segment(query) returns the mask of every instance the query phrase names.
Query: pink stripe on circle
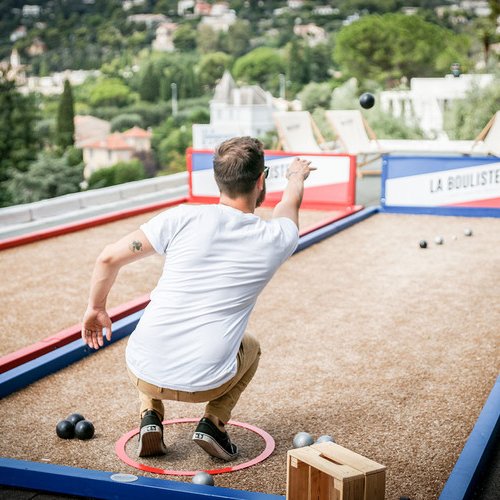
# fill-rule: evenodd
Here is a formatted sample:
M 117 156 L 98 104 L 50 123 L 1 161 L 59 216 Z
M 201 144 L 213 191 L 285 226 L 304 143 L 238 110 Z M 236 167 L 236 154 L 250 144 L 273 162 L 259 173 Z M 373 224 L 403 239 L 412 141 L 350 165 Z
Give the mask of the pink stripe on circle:
M 271 455 L 275 448 L 275 442 L 272 436 L 265 431 L 257 427 L 250 424 L 233 421 L 229 421 L 227 425 L 232 425 L 249 430 L 259 435 L 264 441 L 266 446 L 262 453 L 253 459 L 249 461 L 233 466 L 208 470 L 204 471 L 212 475 L 232 472 L 250 467 L 263 461 Z M 200 469 L 195 471 L 183 470 L 173 470 L 151 467 L 135 461 L 128 456 L 125 450 L 126 445 L 132 438 L 138 434 L 140 429 L 136 428 L 122 436 L 117 442 L 115 447 L 115 451 L 118 457 L 125 463 L 137 469 L 158 474 L 180 476 L 194 476 Z M 199 419 L 189 418 L 182 418 L 180 419 L 166 420 L 162 422 L 165 425 L 180 423 L 194 423 L 199 421 Z

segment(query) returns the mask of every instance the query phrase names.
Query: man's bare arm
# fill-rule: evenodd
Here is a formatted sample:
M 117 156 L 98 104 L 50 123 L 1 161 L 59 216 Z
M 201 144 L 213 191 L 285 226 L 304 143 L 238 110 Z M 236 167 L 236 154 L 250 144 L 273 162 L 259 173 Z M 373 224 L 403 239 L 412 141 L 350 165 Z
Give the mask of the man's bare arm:
M 111 321 L 106 311 L 106 300 L 121 267 L 155 253 L 155 251 L 149 242 L 143 231 L 139 229 L 112 244 L 106 246 L 97 258 L 92 275 L 88 305 L 82 321 L 82 337 L 85 343 L 96 350 L 103 345 L 103 328 L 107 328 L 106 339 L 111 340 Z
M 276 206 L 273 212 L 273 218 L 282 217 L 290 218 L 299 227 L 298 216 L 299 209 L 302 201 L 304 186 L 304 182 L 307 178 L 312 170 L 316 170 L 316 168 L 310 166 L 310 161 L 303 159 L 295 158 L 288 168 L 286 175 L 288 183 L 285 189 L 281 200 Z

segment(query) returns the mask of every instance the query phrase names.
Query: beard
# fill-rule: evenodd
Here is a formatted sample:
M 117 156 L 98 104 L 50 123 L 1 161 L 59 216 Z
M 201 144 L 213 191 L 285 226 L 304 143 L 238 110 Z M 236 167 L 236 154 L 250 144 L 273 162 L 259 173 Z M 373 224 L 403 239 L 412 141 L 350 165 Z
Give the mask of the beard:
M 264 186 L 258 197 L 256 201 L 256 208 L 262 206 L 260 205 L 264 202 L 266 195 L 266 185 L 264 181 Z

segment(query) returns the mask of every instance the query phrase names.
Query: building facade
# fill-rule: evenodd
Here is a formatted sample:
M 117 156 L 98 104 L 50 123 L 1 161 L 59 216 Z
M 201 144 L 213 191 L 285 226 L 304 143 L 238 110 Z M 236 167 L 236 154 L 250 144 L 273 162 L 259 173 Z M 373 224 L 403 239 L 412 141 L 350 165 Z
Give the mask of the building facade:
M 256 85 L 237 87 L 230 73 L 226 70 L 215 90 L 214 96 L 210 103 L 210 124 L 193 125 L 193 147 L 199 149 L 211 149 L 220 142 L 231 137 L 248 135 L 255 137 L 261 137 L 267 132 L 275 129 L 273 118 L 274 107 L 272 95 Z
M 380 104 L 382 109 L 397 118 L 401 118 L 408 125 L 417 124 L 429 138 L 447 138 L 444 128 L 444 114 L 454 100 L 465 98 L 468 92 L 476 88 L 483 88 L 491 84 L 494 80 L 494 74 L 462 74 L 457 77 L 451 74 L 441 78 L 411 78 L 409 90 L 398 90 L 384 91 L 380 93 Z

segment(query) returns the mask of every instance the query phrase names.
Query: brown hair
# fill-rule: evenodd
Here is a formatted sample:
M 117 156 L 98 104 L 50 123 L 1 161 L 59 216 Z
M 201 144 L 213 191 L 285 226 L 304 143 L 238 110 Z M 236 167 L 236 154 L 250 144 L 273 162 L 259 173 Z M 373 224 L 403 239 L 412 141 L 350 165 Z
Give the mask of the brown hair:
M 229 139 L 221 143 L 216 149 L 213 162 L 215 179 L 220 191 L 232 198 L 250 193 L 253 188 L 259 176 L 264 171 L 264 155 L 262 143 L 257 139 L 246 136 Z

